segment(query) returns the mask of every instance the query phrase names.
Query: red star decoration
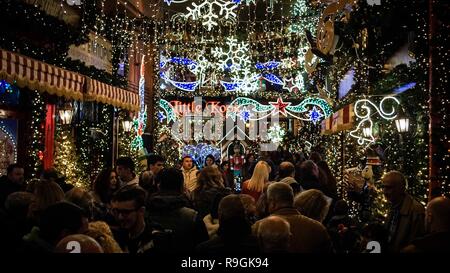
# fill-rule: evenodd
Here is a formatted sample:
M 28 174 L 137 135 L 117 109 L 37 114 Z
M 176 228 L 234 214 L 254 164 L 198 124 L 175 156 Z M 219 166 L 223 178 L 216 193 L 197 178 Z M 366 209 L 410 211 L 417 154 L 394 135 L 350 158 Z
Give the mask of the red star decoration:
M 272 105 L 276 107 L 277 112 L 281 112 L 284 115 L 286 115 L 286 109 L 284 109 L 292 103 L 290 102 L 283 102 L 282 98 L 278 98 L 277 101 L 278 102 L 268 102 Z

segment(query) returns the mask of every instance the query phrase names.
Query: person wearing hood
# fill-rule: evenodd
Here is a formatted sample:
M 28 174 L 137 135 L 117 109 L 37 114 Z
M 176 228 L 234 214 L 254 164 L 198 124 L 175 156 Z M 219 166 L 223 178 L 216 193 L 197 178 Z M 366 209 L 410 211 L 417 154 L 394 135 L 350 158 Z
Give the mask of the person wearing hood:
M 188 207 L 190 202 L 184 193 L 184 179 L 181 171 L 173 168 L 161 170 L 156 177 L 156 181 L 159 186 L 159 191 L 149 197 L 146 204 L 148 213 L 148 218 L 152 221 L 159 223 L 163 228 L 172 230 L 174 238 L 174 251 L 181 252 L 189 252 L 194 250 L 195 246 L 200 243 L 209 239 L 204 223 L 198 216 L 198 212 Z
M 290 185 L 293 190 L 294 194 L 295 195 L 300 192 L 304 190 L 303 189 L 300 185 L 295 179 L 295 167 L 291 162 L 285 161 L 280 164 L 279 168 L 278 181 Z
M 182 160 L 182 165 L 181 169 L 184 180 L 184 186 L 187 191 L 191 193 L 192 192 L 196 189 L 197 185 L 197 173 L 198 171 L 195 165 L 191 156 L 184 156 Z

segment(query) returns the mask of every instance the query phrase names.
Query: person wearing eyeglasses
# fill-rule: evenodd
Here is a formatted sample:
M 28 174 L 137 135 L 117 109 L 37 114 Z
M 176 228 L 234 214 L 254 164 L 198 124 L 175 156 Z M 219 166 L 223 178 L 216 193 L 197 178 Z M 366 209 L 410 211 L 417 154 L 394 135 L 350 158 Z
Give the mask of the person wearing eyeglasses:
M 115 239 L 123 250 L 132 254 L 143 253 L 151 253 L 161 250 L 161 247 L 167 247 L 160 243 L 156 243 L 156 239 L 162 237 L 158 235 L 163 229 L 156 224 L 145 220 L 145 207 L 146 191 L 137 186 L 126 186 L 116 192 L 111 201 L 111 211 L 120 228 L 113 231 Z

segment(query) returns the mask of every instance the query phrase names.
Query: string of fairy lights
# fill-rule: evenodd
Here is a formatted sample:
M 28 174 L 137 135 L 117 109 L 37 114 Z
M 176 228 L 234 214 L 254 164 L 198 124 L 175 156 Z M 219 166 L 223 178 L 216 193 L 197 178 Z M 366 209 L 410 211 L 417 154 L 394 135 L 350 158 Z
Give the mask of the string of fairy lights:
M 30 102 L 31 115 L 27 126 L 30 130 L 30 134 L 27 143 L 28 150 L 27 152 L 26 165 L 25 165 L 29 172 L 31 177 L 34 178 L 39 177 L 40 173 L 42 169 L 42 155 L 44 150 L 43 137 L 44 135 L 43 124 L 45 117 L 45 104 L 44 100 L 43 95 L 36 90 L 30 92 Z
M 432 149 L 432 154 L 427 155 L 430 132 L 427 97 L 434 97 L 431 101 L 436 113 L 440 113 L 441 119 L 431 131 L 432 145 L 448 144 L 449 140 L 446 132 L 448 121 L 447 111 L 449 103 L 445 88 L 448 82 L 446 68 L 438 62 L 434 65 L 434 87 L 429 95 L 420 90 L 429 90 L 427 80 L 429 59 L 425 50 L 430 31 L 425 15 L 427 9 L 418 1 L 405 2 L 385 1 L 380 5 L 369 5 L 364 1 L 336 10 L 331 16 L 334 20 L 334 35 L 339 36 L 329 52 L 320 52 L 330 42 L 317 36 L 323 12 L 332 5 L 312 3 L 306 0 L 280 1 L 199 1 L 196 6 L 189 2 L 167 0 L 138 2 L 137 10 L 149 10 L 150 16 L 139 15 L 129 18 L 129 2 L 117 0 L 112 8 L 107 8 L 105 0 L 95 1 L 84 1 L 75 7 L 81 11 L 81 29 L 78 34 L 68 37 L 68 45 L 62 38 L 59 47 L 62 53 L 70 44 L 86 42 L 86 34 L 93 32 L 96 36 L 103 36 L 110 40 L 112 47 L 113 75 L 105 77 L 101 72 L 93 70 L 90 75 L 111 82 L 118 77 L 119 63 L 127 74 L 130 60 L 145 55 L 153 62 L 155 72 L 160 72 L 162 58 L 187 58 L 204 65 L 201 75 L 206 86 L 187 90 L 180 90 L 174 83 L 185 83 L 199 80 L 185 64 L 169 64 L 164 79 L 159 73 L 155 73 L 155 103 L 161 98 L 180 96 L 190 99 L 198 95 L 213 97 L 239 97 L 241 93 L 227 92 L 225 82 L 230 86 L 237 86 L 230 76 L 234 69 L 223 69 L 224 61 L 220 54 L 214 54 L 214 48 L 226 48 L 229 37 L 247 45 L 248 69 L 237 73 L 250 86 L 257 86 L 257 90 L 244 95 L 249 98 L 268 101 L 278 99 L 300 101 L 311 96 L 323 98 L 336 110 L 365 96 L 382 95 L 409 82 L 418 82 L 414 87 L 398 96 L 402 101 L 412 100 L 415 104 L 404 109 L 411 115 L 411 127 L 415 132 L 406 138 L 403 145 L 398 145 L 398 137 L 393 123 L 373 120 L 383 125 L 383 144 L 390 148 L 385 170 L 397 168 L 402 164 L 408 177 L 413 181 L 411 191 L 423 201 L 427 194 L 424 190 L 430 178 L 428 168 L 430 159 L 436 157 L 438 180 L 448 181 L 449 155 L 447 150 Z M 386 20 L 399 9 L 407 11 L 409 18 L 405 25 L 414 35 L 411 53 L 416 62 L 406 70 L 394 69 L 385 73 L 383 66 L 401 44 L 401 35 L 388 35 L 378 23 L 381 15 Z M 62 67 L 68 67 L 64 54 L 47 55 L 47 51 L 28 45 L 5 41 L 1 43 L 14 51 L 21 51 L 32 56 Z M 363 149 L 346 134 L 340 133 L 326 138 L 332 151 L 343 150 L 345 154 L 363 154 Z M 37 10 L 16 9 L 9 5 L 5 11 L 13 11 L 16 16 L 33 17 L 47 27 L 55 28 L 55 33 L 71 33 L 66 25 L 59 26 Z M 327 150 L 328 157 L 339 182 L 342 178 L 341 170 L 356 165 L 353 157 L 335 157 Z M 346 97 L 340 99 L 336 94 L 341 80 L 350 70 L 354 70 L 354 83 Z M 214 23 L 199 20 L 200 14 L 208 10 L 208 19 L 214 10 L 210 8 L 212 4 L 225 8 Z M 99 127 L 104 134 L 110 134 L 108 109 L 102 108 L 98 115 L 106 117 Z M 445 59 L 447 53 L 443 46 L 434 46 L 433 53 L 437 60 Z M 272 61 L 282 63 L 278 68 L 258 70 L 256 65 Z M 445 27 L 438 25 L 434 33 L 436 40 L 447 41 L 448 37 L 439 30 Z M 109 140 L 101 139 L 96 149 L 107 151 Z M 81 128 L 87 124 L 81 123 L 80 130 L 84 130 L 80 137 L 86 139 L 90 137 L 89 130 Z M 85 146 L 78 150 L 88 163 L 90 158 L 82 154 L 89 154 Z M 67 3 L 61 0 L 61 8 L 66 15 Z M 443 191 L 448 193 L 450 186 L 448 182 L 443 185 Z M 42 101 L 33 101 L 36 109 L 40 109 Z M 250 81 L 255 73 L 261 76 L 254 82 Z M 400 158 L 406 152 L 416 155 Z M 301 88 L 294 89 L 294 79 Z M 106 162 L 102 154 L 97 161 Z M 156 112 L 153 121 L 158 126 Z M 37 141 L 32 152 L 37 153 Z M 35 135 L 36 141 L 43 135 Z M 438 7 L 434 12 L 443 12 Z M 37 165 L 32 167 L 37 171 Z

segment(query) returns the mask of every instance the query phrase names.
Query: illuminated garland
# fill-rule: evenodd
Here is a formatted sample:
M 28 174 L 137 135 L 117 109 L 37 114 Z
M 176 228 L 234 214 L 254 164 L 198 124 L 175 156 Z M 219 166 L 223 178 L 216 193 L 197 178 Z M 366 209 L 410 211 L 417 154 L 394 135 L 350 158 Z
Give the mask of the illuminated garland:
M 189 82 L 183 82 L 177 81 L 170 79 L 164 70 L 167 64 L 172 63 L 187 66 L 189 70 L 196 74 L 198 68 L 200 72 L 204 71 L 198 67 L 198 63 L 188 58 L 182 58 L 178 57 L 168 58 L 168 59 L 161 55 L 160 68 L 160 78 L 171 84 L 175 87 L 184 91 L 195 91 L 200 83 L 199 81 Z
M 291 106 L 289 102 L 285 102 L 280 98 L 278 98 L 277 102 L 270 102 L 270 105 L 264 105 L 253 99 L 242 97 L 234 99 L 227 108 L 227 116 L 235 120 L 237 116 L 240 116 L 238 112 L 242 107 L 250 106 L 251 111 L 258 113 L 264 113 L 264 116 L 260 116 L 255 118 L 248 117 L 248 120 L 258 120 L 277 113 L 288 114 L 293 117 L 308 121 L 317 122 L 323 117 L 328 118 L 333 112 L 331 108 L 325 100 L 318 98 L 308 98 L 296 105 Z M 307 112 L 309 104 L 313 106 L 312 110 L 309 111 L 308 118 L 302 118 L 294 114 Z M 319 107 L 323 112 L 323 114 L 319 112 L 316 107 Z M 244 111 L 248 111 L 246 107 Z
M 176 120 L 176 115 L 172 105 L 167 101 L 164 99 L 160 99 L 159 102 L 159 106 L 165 111 L 168 122 L 171 122 Z
M 317 106 L 322 109 L 323 113 L 324 111 L 325 118 L 327 118 L 333 114 L 333 111 L 329 104 L 324 99 L 318 98 L 307 98 L 304 100 L 299 104 L 294 106 L 287 106 L 286 109 L 296 113 L 300 113 L 308 111 L 307 110 L 306 106 L 309 105 L 313 105 Z
M 145 104 L 145 74 L 144 76 L 145 68 L 145 55 L 143 55 L 141 61 L 140 77 L 139 86 L 139 109 L 138 118 L 133 120 L 133 126 L 135 133 L 136 131 L 136 136 L 132 142 L 131 147 L 136 150 L 142 150 L 144 147 L 142 136 L 144 132 L 146 127 L 147 115 L 147 107 Z
M 42 163 L 44 148 L 44 127 L 42 126 L 45 119 L 46 113 L 45 104 L 44 99 L 42 94 L 36 90 L 30 92 L 29 108 L 31 112 L 30 118 L 27 123 L 27 134 L 29 137 L 27 140 L 27 150 L 25 162 L 26 173 L 28 173 L 31 178 L 39 177 L 42 170 Z

